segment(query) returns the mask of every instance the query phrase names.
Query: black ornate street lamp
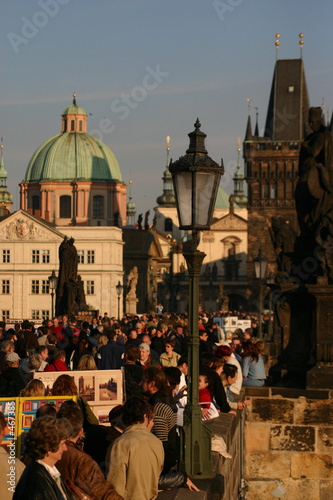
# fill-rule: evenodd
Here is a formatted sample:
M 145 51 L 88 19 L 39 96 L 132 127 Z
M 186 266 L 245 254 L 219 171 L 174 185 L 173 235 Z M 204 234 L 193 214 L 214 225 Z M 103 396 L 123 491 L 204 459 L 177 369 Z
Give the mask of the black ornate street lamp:
M 51 318 L 53 318 L 55 313 L 54 310 L 54 296 L 57 285 L 58 279 L 55 273 L 55 270 L 52 270 L 51 276 L 48 277 L 49 285 L 50 291 L 51 289 L 52 305 L 51 314 Z
M 180 229 L 192 231 L 192 249 L 183 253 L 187 264 L 189 275 L 189 331 L 188 354 L 188 401 L 184 413 L 184 424 L 181 439 L 181 447 L 180 468 L 192 476 L 200 478 L 212 476 L 211 449 L 211 429 L 202 422 L 202 414 L 199 402 L 199 389 L 198 385 L 199 373 L 199 333 L 198 329 L 199 313 L 199 276 L 205 253 L 198 251 L 198 230 L 209 230 L 211 222 L 221 175 L 224 171 L 222 161 L 220 166 L 208 156 L 204 141 L 207 135 L 200 131 L 201 124 L 197 118 L 194 131 L 189 134 L 190 142 L 189 148 L 184 156 L 174 163 L 171 161 L 169 169 L 173 178 Z
M 116 290 L 118 301 L 118 323 L 120 320 L 120 298 L 122 293 L 123 287 L 120 282 L 119 280 L 118 283 L 116 286 Z
M 268 260 L 263 253 L 262 247 L 260 247 L 257 257 L 253 259 L 254 265 L 255 276 L 259 281 L 259 314 L 258 329 L 258 333 L 259 339 L 263 339 L 262 332 L 262 304 L 263 300 L 262 295 L 263 282 L 265 278 L 266 274 Z

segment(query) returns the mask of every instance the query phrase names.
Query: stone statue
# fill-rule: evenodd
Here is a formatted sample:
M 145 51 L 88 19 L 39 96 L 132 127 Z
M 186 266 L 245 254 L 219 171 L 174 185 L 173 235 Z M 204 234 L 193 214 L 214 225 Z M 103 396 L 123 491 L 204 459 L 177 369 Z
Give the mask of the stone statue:
M 270 222 L 268 219 L 268 223 L 271 230 L 271 236 L 273 244 L 275 249 L 278 266 L 279 271 L 284 272 L 291 272 L 291 261 L 290 257 L 294 249 L 295 242 L 296 238 L 296 233 L 291 224 L 290 221 L 282 217 L 278 218 L 276 217 L 272 217 Z
M 299 159 L 299 178 L 295 192 L 295 198 L 300 234 L 295 243 L 295 254 L 299 254 L 299 259 L 310 257 L 319 260 L 316 275 L 326 276 L 328 283 L 333 283 L 333 264 L 332 260 L 333 250 L 332 244 L 333 240 L 333 214 L 332 179 L 333 175 L 332 164 L 332 141 L 331 134 L 323 124 L 322 115 L 322 109 L 311 107 L 309 113 L 309 124 L 313 132 L 306 137 L 301 147 Z
M 139 214 L 138 221 L 138 229 L 141 230 L 142 228 L 143 214 Z
M 131 298 L 136 298 L 136 288 L 138 280 L 138 270 L 136 266 L 135 265 L 128 275 L 127 280 L 127 284 L 128 292 L 126 296 L 126 299 Z
M 67 235 L 59 247 L 59 272 L 56 293 L 56 315 L 68 314 L 69 315 L 75 315 L 79 310 L 84 310 L 87 308 L 84 294 L 83 283 L 77 274 L 78 264 L 78 257 L 76 248 L 74 245 L 74 239 L 72 238 L 68 240 Z
M 149 229 L 149 220 L 150 210 L 148 210 L 147 212 L 146 210 L 145 217 L 145 223 L 144 221 L 145 230 L 148 231 Z

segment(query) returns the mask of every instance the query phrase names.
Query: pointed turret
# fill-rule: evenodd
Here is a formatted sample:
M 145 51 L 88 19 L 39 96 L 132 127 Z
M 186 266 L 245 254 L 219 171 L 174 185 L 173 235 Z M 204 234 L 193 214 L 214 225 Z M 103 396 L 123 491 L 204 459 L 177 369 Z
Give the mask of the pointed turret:
M 129 183 L 130 187 L 129 192 L 129 200 L 126 206 L 127 218 L 127 224 L 130 226 L 134 226 L 136 217 L 136 208 L 135 204 L 132 200 L 132 180 L 130 180 Z
M 256 124 L 255 129 L 254 136 L 259 137 L 259 133 L 258 120 L 258 109 L 256 106 L 255 110 L 256 108 Z
M 238 138 L 238 145 L 237 149 L 238 155 L 237 162 L 237 166 L 234 178 L 233 177 L 234 185 L 234 200 L 237 205 L 242 208 L 247 208 L 247 198 L 244 194 L 244 190 L 243 185 L 244 181 L 244 177 L 243 173 L 241 169 L 241 162 L 240 155 L 241 149 L 240 142 L 240 138 Z
M 246 130 L 245 139 L 243 140 L 247 141 L 252 140 L 252 133 L 251 116 L 250 112 L 251 108 L 251 103 L 249 98 L 247 98 L 248 104 L 248 118 Z
M 1 137 L 1 142 L 0 149 L 1 147 L 0 168 L 0 216 L 6 215 L 11 212 L 12 198 L 12 194 L 7 191 L 7 178 L 8 174 L 4 167 L 3 150 L 3 140 Z
M 170 136 L 167 136 L 166 141 L 167 139 L 167 151 L 166 170 L 165 170 L 162 178 L 163 182 L 163 194 L 157 198 L 156 203 L 160 205 L 171 207 L 176 207 L 176 202 L 174 194 L 173 187 L 172 176 L 169 170 L 170 158 L 169 156 L 170 152 Z

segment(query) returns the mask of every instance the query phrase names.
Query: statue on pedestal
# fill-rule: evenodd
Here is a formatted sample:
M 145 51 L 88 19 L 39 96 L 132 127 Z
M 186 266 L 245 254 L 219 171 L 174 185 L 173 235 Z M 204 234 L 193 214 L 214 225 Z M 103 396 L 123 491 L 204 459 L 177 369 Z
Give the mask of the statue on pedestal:
M 78 256 L 73 237 L 69 240 L 66 235 L 59 248 L 59 272 L 56 293 L 56 315 L 68 314 L 69 315 L 75 315 L 80 310 L 86 310 L 87 308 L 83 286 L 83 283 L 80 276 L 77 275 L 78 261 Z
M 295 253 L 299 256 L 298 260 L 308 258 L 314 258 L 317 262 L 318 268 L 315 276 L 325 276 L 328 283 L 333 283 L 333 200 L 332 191 L 333 185 L 332 180 L 333 176 L 332 161 L 332 140 L 330 132 L 323 124 L 322 109 L 311 107 L 309 113 L 309 124 L 313 132 L 306 137 L 301 147 L 299 159 L 299 178 L 295 192 L 295 198 L 300 234 L 295 243 Z
M 136 266 L 133 267 L 128 275 L 127 280 L 127 289 L 128 291 L 126 295 L 126 313 L 131 314 L 136 314 L 137 311 L 136 311 L 138 299 L 136 295 L 136 290 L 138 279 L 138 270 Z

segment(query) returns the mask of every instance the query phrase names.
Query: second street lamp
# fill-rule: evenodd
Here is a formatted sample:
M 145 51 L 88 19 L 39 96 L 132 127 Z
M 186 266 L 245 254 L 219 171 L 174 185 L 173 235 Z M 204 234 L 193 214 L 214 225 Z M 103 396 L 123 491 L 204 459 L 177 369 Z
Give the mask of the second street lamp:
M 116 289 L 118 300 L 118 321 L 120 321 L 120 299 L 123 287 L 120 282 L 119 280 L 117 286 L 116 284 Z
M 51 317 L 53 318 L 55 313 L 54 312 L 54 296 L 57 285 L 58 279 L 55 273 L 55 270 L 52 270 L 51 276 L 48 278 L 50 290 L 51 290 L 52 304 Z
M 202 414 L 199 402 L 199 331 L 198 327 L 199 319 L 199 276 L 205 253 L 198 251 L 198 230 L 209 229 L 211 222 L 221 175 L 223 174 L 223 162 L 220 166 L 208 156 L 204 142 L 206 135 L 200 130 L 201 124 L 197 118 L 194 131 L 189 134 L 190 144 L 186 154 L 170 165 L 169 169 L 172 174 L 180 229 L 192 230 L 192 250 L 184 252 L 189 274 L 189 331 L 188 354 L 188 401 L 184 413 L 184 424 L 181 436 L 181 447 L 180 468 L 192 476 L 199 478 L 212 477 L 211 448 L 211 429 L 202 422 Z

